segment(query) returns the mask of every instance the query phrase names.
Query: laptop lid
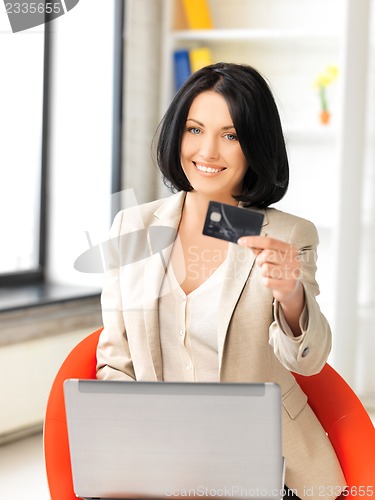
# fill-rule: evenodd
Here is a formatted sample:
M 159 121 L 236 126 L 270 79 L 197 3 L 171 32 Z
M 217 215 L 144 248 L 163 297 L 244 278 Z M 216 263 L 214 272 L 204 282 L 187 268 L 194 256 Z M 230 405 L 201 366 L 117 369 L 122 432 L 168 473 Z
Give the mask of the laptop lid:
M 74 489 L 76 496 L 87 499 L 195 497 L 210 497 L 216 496 L 246 499 L 281 499 L 283 484 L 282 471 L 283 465 L 281 443 L 281 400 L 280 387 L 274 383 L 253 384 L 99 381 L 70 379 L 64 383 L 66 410 Z

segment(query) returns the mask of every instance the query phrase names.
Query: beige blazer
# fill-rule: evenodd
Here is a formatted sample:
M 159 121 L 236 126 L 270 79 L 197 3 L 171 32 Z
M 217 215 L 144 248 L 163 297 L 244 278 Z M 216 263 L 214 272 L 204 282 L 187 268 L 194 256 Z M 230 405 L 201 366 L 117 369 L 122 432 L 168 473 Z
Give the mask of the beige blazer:
M 302 335 L 296 339 L 290 332 L 270 291 L 261 284 L 253 252 L 230 242 L 223 289 L 219 305 L 218 334 L 220 382 L 257 382 L 272 381 L 280 384 L 282 391 L 283 434 L 283 451 L 286 461 L 286 484 L 303 499 L 337 498 L 346 482 L 334 451 L 322 427 L 307 403 L 307 399 L 290 371 L 308 375 L 319 372 L 325 363 L 331 347 L 331 334 L 329 326 L 315 299 L 319 291 L 315 278 L 316 262 L 317 233 L 313 224 L 301 218 L 273 209 L 266 209 L 261 233 L 293 244 L 299 249 L 302 268 L 302 281 L 305 289 L 306 307 L 301 319 Z M 103 329 L 97 350 L 97 376 L 101 379 L 116 379 L 146 381 L 163 381 L 158 319 L 158 299 L 174 237 L 178 229 L 185 193 L 181 192 L 167 198 L 119 212 L 114 221 L 105 253 L 107 268 L 102 296 Z

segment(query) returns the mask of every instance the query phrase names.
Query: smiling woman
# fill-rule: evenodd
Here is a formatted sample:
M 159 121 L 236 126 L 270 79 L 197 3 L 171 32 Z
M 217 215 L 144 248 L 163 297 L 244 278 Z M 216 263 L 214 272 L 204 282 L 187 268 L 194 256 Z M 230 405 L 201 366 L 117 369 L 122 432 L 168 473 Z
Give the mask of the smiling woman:
M 130 210 L 121 211 L 115 218 L 110 235 L 113 243 L 111 265 L 106 272 L 102 297 L 103 330 L 97 348 L 97 377 L 101 379 L 236 383 L 275 382 L 281 386 L 283 415 L 283 452 L 286 462 L 285 483 L 303 499 L 307 498 L 304 486 L 311 483 L 317 491 L 325 485 L 334 485 L 339 494 L 346 482 L 334 451 L 291 371 L 308 376 L 319 372 L 326 362 L 331 346 L 331 330 L 316 301 L 319 290 L 315 277 L 316 263 L 317 232 L 312 222 L 268 207 L 285 195 L 289 177 L 288 161 L 279 115 L 272 93 L 263 77 L 251 66 L 217 62 L 194 73 L 179 90 L 163 118 L 158 141 L 158 164 L 166 182 L 178 192 L 172 196 L 139 206 L 137 219 Z M 210 201 L 240 206 L 237 210 L 247 213 L 247 208 L 260 212 L 263 222 L 260 236 L 251 236 L 250 227 L 240 240 L 230 242 L 206 236 L 202 231 Z M 161 233 L 165 226 L 176 231 L 176 239 L 159 254 L 128 265 L 131 249 L 124 244 L 121 235 L 132 234 L 141 229 Z M 325 500 L 331 500 L 338 495 L 326 493 Z
M 282 199 L 287 189 L 289 181 L 289 168 L 283 133 L 276 104 L 265 80 L 255 69 L 248 66 L 245 71 L 240 65 L 232 65 L 230 78 L 225 73 L 227 67 L 223 62 L 214 66 L 214 71 L 207 67 L 192 75 L 187 84 L 180 88 L 165 114 L 160 129 L 157 154 L 159 167 L 164 177 L 164 182 L 176 190 L 191 191 L 193 188 L 183 170 L 179 168 L 180 162 L 180 150 L 182 143 L 186 141 L 187 131 L 192 135 L 203 136 L 205 151 L 201 152 L 204 158 L 208 155 L 209 161 L 199 158 L 199 164 L 203 167 L 212 168 L 214 161 L 210 157 L 218 154 L 218 144 L 213 136 L 213 122 L 217 123 L 215 134 L 219 133 L 223 143 L 233 143 L 237 145 L 248 168 L 242 181 L 241 194 L 232 193 L 238 201 L 242 201 L 247 205 L 266 207 Z M 194 101 L 197 100 L 207 123 L 194 116 L 194 112 L 198 105 Z M 207 135 L 205 128 L 207 124 L 212 128 Z
M 248 164 L 237 138 L 236 133 L 225 99 L 219 94 L 213 91 L 208 91 L 200 94 L 195 98 L 190 109 L 186 123 L 186 128 L 183 134 L 181 148 L 181 164 L 187 178 L 195 191 L 201 189 L 225 203 L 236 204 L 233 194 L 240 195 L 242 191 L 242 182 L 248 167 Z

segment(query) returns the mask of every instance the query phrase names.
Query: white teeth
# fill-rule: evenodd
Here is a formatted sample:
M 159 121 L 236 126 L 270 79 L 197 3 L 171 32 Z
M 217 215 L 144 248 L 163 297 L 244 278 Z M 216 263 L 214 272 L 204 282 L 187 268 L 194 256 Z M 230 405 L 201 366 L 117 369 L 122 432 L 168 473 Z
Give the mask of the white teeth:
M 217 173 L 225 169 L 222 168 L 220 169 L 216 169 L 209 167 L 208 167 L 201 165 L 196 164 L 197 169 L 204 172 L 213 173 Z

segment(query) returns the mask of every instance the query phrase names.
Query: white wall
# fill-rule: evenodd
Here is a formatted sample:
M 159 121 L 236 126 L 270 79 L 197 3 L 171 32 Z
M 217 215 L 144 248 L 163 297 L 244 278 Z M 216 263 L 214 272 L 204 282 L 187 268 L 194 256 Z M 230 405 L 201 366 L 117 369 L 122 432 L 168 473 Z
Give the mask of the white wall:
M 67 333 L 7 346 L 1 346 L 0 351 L 0 363 L 2 376 L 0 382 L 1 405 L 0 420 L 0 443 L 11 435 L 36 427 L 40 427 L 44 419 L 47 400 L 54 378 L 61 364 L 71 349 L 86 336 L 94 330 L 91 329 L 74 330 Z

